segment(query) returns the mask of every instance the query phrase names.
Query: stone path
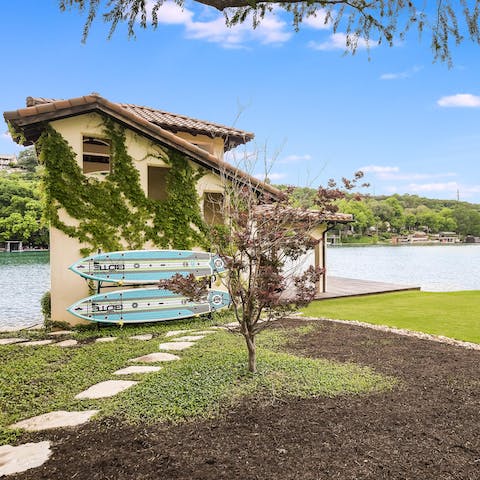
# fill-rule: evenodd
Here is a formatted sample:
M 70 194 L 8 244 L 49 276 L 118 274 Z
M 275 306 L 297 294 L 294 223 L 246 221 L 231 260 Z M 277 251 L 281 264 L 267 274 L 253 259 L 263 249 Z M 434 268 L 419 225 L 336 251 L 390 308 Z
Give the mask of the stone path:
M 121 375 L 138 374 L 155 372 L 161 370 L 161 367 L 155 366 L 148 366 L 134 365 L 132 366 L 126 367 L 113 372 L 114 375 Z
M 192 332 L 190 331 L 192 330 L 174 330 L 167 332 L 165 335 L 165 337 L 177 336 L 181 334 L 188 333 Z
M 135 381 L 113 380 L 108 380 L 96 384 L 90 387 L 86 390 L 78 394 L 73 398 L 78 399 L 95 399 L 111 397 L 139 383 Z
M 20 343 L 17 345 L 24 346 L 38 346 L 45 345 L 53 343 L 53 340 L 49 339 L 47 340 L 43 340 L 31 341 Z
M 25 471 L 32 468 L 38 467 L 47 461 L 51 454 L 50 444 L 49 440 L 37 443 L 28 443 L 14 447 L 9 445 L 0 446 L 0 477 Z
M 191 335 L 189 336 L 185 336 L 173 338 L 172 341 L 177 342 L 194 342 L 202 339 L 206 337 L 203 335 Z
M 159 345 L 159 349 L 162 350 L 169 350 L 178 351 L 183 350 L 189 348 L 194 345 L 194 342 L 184 342 L 180 341 L 178 342 L 174 341 L 166 343 L 162 343 Z
M 25 338 L 1 338 L 0 341 L 0 345 L 8 345 L 26 341 L 28 340 Z
M 63 347 L 63 348 L 67 347 L 71 347 L 77 345 L 78 343 L 78 341 L 74 339 L 68 339 L 70 340 L 65 340 L 60 342 L 51 344 L 51 346 Z
M 179 360 L 181 358 L 173 354 L 160 352 L 156 353 L 152 353 L 135 358 L 129 360 L 129 362 L 149 363 L 164 362 Z
M 50 332 L 47 334 L 50 336 L 61 336 L 75 333 L 73 331 L 61 330 L 62 331 L 58 331 Z
M 30 418 L 16 423 L 9 426 L 9 428 L 16 429 L 23 429 L 29 431 L 39 431 L 63 427 L 77 426 L 88 421 L 92 417 L 100 411 L 98 410 L 88 410 L 79 412 L 56 411 L 52 412 Z
M 18 473 L 41 465 L 48 460 L 52 452 L 50 442 L 45 441 L 37 443 L 29 443 L 15 447 L 8 445 L 0 447 L 0 476 Z M 23 429 L 29 431 L 40 431 L 50 429 L 77 426 L 90 420 L 100 410 L 86 410 L 77 412 L 57 411 L 51 412 L 17 422 L 8 427 L 14 429 Z M 76 395 L 74 399 L 99 399 L 111 397 L 136 385 L 138 381 L 124 380 L 107 380 L 94 385 Z M 169 331 L 165 334 L 166 338 L 174 337 L 168 342 L 159 344 L 159 350 L 183 350 L 189 348 L 210 333 L 216 333 L 213 328 L 204 331 L 186 330 Z M 17 344 L 27 346 L 47 345 L 61 347 L 72 347 L 78 344 L 77 340 L 71 339 L 53 343 L 53 339 L 33 341 L 27 341 L 23 338 L 5 338 L 0 340 L 0 345 Z M 155 363 L 177 361 L 181 359 L 178 355 L 165 352 L 153 352 L 127 361 L 134 363 Z M 160 371 L 162 367 L 150 365 L 133 365 L 114 371 L 113 375 L 145 374 Z M 129 336 L 129 339 L 140 341 L 148 341 L 154 337 L 150 334 Z M 100 337 L 95 340 L 96 343 L 114 342 L 119 337 Z M 62 336 L 72 332 L 61 331 L 51 332 L 51 336 Z
M 153 337 L 153 335 L 151 334 L 145 334 L 143 335 L 138 335 L 127 337 L 130 339 L 132 339 L 142 341 L 147 341 L 152 339 Z

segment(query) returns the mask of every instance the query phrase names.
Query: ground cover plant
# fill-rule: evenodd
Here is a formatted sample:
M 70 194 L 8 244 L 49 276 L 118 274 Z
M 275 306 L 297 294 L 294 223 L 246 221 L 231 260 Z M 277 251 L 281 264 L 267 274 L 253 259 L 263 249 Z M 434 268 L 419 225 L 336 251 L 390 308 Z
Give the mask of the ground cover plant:
M 374 324 L 407 329 L 432 334 L 445 336 L 459 340 L 480 343 L 480 321 L 478 315 L 478 306 L 480 302 L 480 291 L 436 292 L 411 291 L 358 297 L 332 299 L 313 302 L 302 311 L 307 316 L 361 321 Z
M 51 440 L 53 455 L 42 467 L 15 476 L 15 480 L 113 479 L 118 480 L 228 480 L 234 478 L 272 480 L 330 480 L 334 479 L 403 480 L 410 479 L 477 480 L 480 455 L 480 425 L 477 418 L 480 405 L 480 386 L 478 375 L 480 352 L 438 343 L 350 325 L 318 321 L 307 322 L 299 319 L 279 322 L 278 326 L 287 336 L 288 342 L 280 349 L 297 358 L 326 359 L 341 363 L 365 365 L 387 376 L 399 378 L 398 387 L 371 394 L 308 397 L 284 396 L 243 397 L 214 418 L 197 418 L 193 421 L 179 422 L 129 423 L 110 417 L 90 422 L 81 427 L 28 434 L 23 437 L 21 442 Z M 265 347 L 272 348 L 278 341 L 273 337 L 265 341 Z
M 171 329 L 190 328 L 192 323 L 177 323 L 172 326 L 159 326 L 119 329 L 101 329 L 104 335 L 110 331 L 124 334 L 114 342 L 96 344 L 92 341 L 97 335 L 97 330 L 84 330 L 75 337 L 82 342 L 79 346 L 66 349 L 50 346 L 26 347 L 11 345 L 0 347 L 0 444 L 20 440 L 21 432 L 7 429 L 11 423 L 54 410 L 74 410 L 101 409 L 100 416 L 118 420 L 122 423 L 147 423 L 213 417 L 228 405 L 234 404 L 247 396 L 263 397 L 269 399 L 292 397 L 299 398 L 375 392 L 391 388 L 395 383 L 393 378 L 378 375 L 369 369 L 351 364 L 342 365 L 334 362 L 298 357 L 281 350 L 287 338 L 283 331 L 265 332 L 260 337 L 258 374 L 252 375 L 245 371 L 242 336 L 223 330 L 208 335 L 192 348 L 181 353 L 181 360 L 164 364 L 160 371 L 146 376 L 134 375 L 122 377 L 140 381 L 135 387 L 112 398 L 93 400 L 75 400 L 73 396 L 96 383 L 114 378 L 112 372 L 127 365 L 130 358 L 157 351 L 159 341 L 165 341 L 164 333 Z M 143 333 L 155 333 L 153 340 L 143 342 L 130 339 L 124 333 L 139 333 L 139 329 Z M 205 328 L 209 324 L 197 320 L 195 328 Z M 292 336 L 308 333 L 307 329 L 291 333 Z

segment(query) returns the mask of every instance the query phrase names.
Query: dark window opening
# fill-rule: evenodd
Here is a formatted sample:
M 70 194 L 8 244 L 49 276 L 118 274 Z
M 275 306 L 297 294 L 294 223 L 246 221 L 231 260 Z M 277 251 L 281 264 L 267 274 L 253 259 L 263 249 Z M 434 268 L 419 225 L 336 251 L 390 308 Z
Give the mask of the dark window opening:
M 103 172 L 110 173 L 110 145 L 108 141 L 91 137 L 83 137 L 83 173 Z
M 204 200 L 203 204 L 204 216 L 205 221 L 209 224 L 212 225 L 224 224 L 224 196 L 222 193 L 206 192 L 204 194 Z
M 168 195 L 167 188 L 167 177 L 169 169 L 165 167 L 158 167 L 148 166 L 148 198 L 155 200 L 166 200 Z

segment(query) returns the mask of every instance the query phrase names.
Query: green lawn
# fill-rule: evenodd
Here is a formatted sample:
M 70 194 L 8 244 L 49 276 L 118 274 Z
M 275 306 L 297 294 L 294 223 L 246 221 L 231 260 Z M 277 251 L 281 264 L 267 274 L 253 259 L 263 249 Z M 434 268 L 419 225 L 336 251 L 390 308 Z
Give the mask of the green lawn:
M 375 324 L 408 329 L 416 331 L 445 336 L 459 340 L 480 343 L 480 291 L 442 292 L 430 292 L 412 291 L 395 293 L 317 301 L 312 303 L 303 311 L 306 316 L 319 317 L 348 320 L 356 320 Z
M 26 347 L 15 345 L 0 346 L 0 445 L 18 440 L 22 433 L 7 428 L 11 423 L 54 410 L 70 410 L 101 409 L 100 416 L 116 417 L 128 422 L 179 421 L 191 418 L 213 416 L 240 397 L 250 395 L 274 397 L 291 396 L 299 397 L 364 393 L 390 389 L 396 380 L 377 374 L 370 369 L 351 364 L 342 364 L 320 359 L 298 357 L 284 352 L 282 346 L 294 336 L 306 334 L 314 325 L 294 330 L 265 331 L 258 337 L 258 374 L 253 375 L 246 373 L 246 351 L 242 337 L 222 330 L 209 334 L 190 349 L 180 352 L 181 360 L 162 364 L 161 371 L 145 375 L 133 375 L 121 377 L 140 381 L 136 386 L 112 398 L 93 400 L 75 400 L 73 396 L 95 383 L 114 378 L 112 372 L 127 365 L 130 358 L 157 351 L 159 342 L 166 342 L 165 332 L 194 326 L 200 329 L 208 327 L 212 322 L 199 321 L 147 327 L 130 327 L 89 330 L 71 334 L 83 344 L 65 349 L 50 346 Z M 92 343 L 92 337 L 111 334 L 121 337 L 110 343 Z M 132 340 L 126 336 L 139 333 L 154 333 L 154 339 L 147 341 Z

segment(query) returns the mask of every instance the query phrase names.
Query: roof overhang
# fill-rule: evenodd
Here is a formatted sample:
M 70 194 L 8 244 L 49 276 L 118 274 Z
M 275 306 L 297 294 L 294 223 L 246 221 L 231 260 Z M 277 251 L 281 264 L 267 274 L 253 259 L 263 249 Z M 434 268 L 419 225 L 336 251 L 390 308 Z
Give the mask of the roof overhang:
M 25 145 L 30 145 L 36 142 L 45 128 L 50 122 L 90 113 L 97 113 L 109 116 L 122 125 L 161 145 L 180 151 L 202 167 L 228 179 L 247 186 L 268 199 L 272 201 L 284 198 L 284 193 L 272 186 L 261 181 L 249 174 L 219 159 L 193 144 L 168 131 L 145 120 L 137 115 L 130 113 L 117 104 L 109 101 L 98 95 L 92 94 L 90 95 L 67 100 L 61 100 L 32 106 L 14 111 L 4 112 L 4 118 L 17 131 L 22 133 Z

